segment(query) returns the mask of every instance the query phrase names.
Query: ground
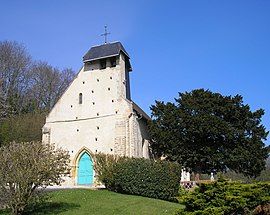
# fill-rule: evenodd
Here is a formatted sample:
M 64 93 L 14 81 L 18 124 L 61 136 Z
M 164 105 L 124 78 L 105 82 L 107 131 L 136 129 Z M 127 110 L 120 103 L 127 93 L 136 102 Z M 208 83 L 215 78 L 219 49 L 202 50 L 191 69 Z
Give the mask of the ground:
M 54 191 L 50 193 L 51 197 L 49 203 L 40 208 L 39 207 L 39 211 L 32 214 L 39 215 L 47 214 L 70 215 L 85 215 L 89 214 L 94 215 L 110 215 L 114 214 L 121 215 L 127 215 L 131 214 L 142 215 L 147 215 L 172 214 L 179 208 L 184 206 L 179 204 L 160 200 L 137 196 L 128 195 L 120 194 L 104 190 L 73 189 L 67 189 L 69 190 Z M 1 215 L 6 214 L 0 212 Z

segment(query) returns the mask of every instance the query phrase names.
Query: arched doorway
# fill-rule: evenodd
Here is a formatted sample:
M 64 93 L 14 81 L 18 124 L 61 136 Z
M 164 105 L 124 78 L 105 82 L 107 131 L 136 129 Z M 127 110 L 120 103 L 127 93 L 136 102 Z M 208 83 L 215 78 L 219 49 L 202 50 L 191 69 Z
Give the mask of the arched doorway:
M 80 185 L 89 185 L 93 183 L 93 162 L 90 155 L 86 152 L 83 152 L 79 159 L 78 163 L 77 180 L 77 184 Z

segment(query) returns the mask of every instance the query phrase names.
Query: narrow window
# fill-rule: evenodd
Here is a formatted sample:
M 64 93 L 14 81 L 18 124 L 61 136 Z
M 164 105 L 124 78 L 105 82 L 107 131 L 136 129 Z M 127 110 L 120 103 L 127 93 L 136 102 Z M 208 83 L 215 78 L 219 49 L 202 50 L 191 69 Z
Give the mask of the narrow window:
M 97 130 L 99 130 L 99 126 L 97 126 Z
M 97 113 L 97 116 L 99 116 L 99 113 Z
M 95 105 L 95 102 L 92 102 L 93 105 Z
M 116 67 L 116 57 L 111 57 L 113 58 L 110 58 L 111 67 Z
M 97 79 L 97 82 L 99 82 L 99 79 Z
M 106 69 L 106 59 L 101 59 L 100 62 L 100 69 Z
M 83 83 L 84 84 L 85 84 L 84 80 Z
M 114 101 L 115 100 L 112 100 L 112 104 Z
M 109 78 L 112 80 L 112 77 Z
M 95 142 L 96 141 L 99 139 L 95 138 Z
M 112 147 L 110 150 L 113 151 Z
M 79 104 L 82 104 L 82 93 L 80 93 L 79 96 Z
M 94 93 L 94 90 L 90 91 L 93 93 Z

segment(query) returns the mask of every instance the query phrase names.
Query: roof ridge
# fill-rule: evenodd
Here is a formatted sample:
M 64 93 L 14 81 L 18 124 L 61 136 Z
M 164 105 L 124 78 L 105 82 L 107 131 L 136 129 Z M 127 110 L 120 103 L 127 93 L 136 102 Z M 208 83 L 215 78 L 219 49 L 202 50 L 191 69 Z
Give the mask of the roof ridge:
M 112 41 L 114 42 L 109 42 L 104 44 L 91 46 L 91 48 L 96 47 L 102 46 L 105 45 L 117 43 L 122 43 L 119 41 Z

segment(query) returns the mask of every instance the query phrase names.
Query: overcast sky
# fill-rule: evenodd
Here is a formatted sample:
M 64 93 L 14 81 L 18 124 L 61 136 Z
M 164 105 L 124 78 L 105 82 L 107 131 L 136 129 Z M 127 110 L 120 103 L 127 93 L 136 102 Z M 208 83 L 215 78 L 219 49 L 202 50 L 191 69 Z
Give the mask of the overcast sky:
M 109 41 L 120 41 L 129 53 L 133 69 L 131 76 L 132 99 L 150 114 L 149 106 L 156 100 L 172 101 L 181 92 L 188 91 L 198 88 L 203 88 L 226 95 L 242 94 L 244 98 L 244 102 L 250 105 L 253 111 L 259 108 L 265 109 L 266 113 L 263 122 L 270 131 L 270 1 L 266 0 L 239 0 L 216 1 L 202 0 L 170 1 L 146 0 L 122 1 L 58 0 L 52 1 L 38 0 L 0 0 L 0 40 L 15 40 L 24 44 L 34 59 L 47 61 L 54 66 L 61 68 L 70 67 L 78 71 L 82 65 L 82 57 L 92 45 L 103 44 L 103 39 L 100 35 L 103 31 L 103 27 L 106 23 L 110 32 Z

